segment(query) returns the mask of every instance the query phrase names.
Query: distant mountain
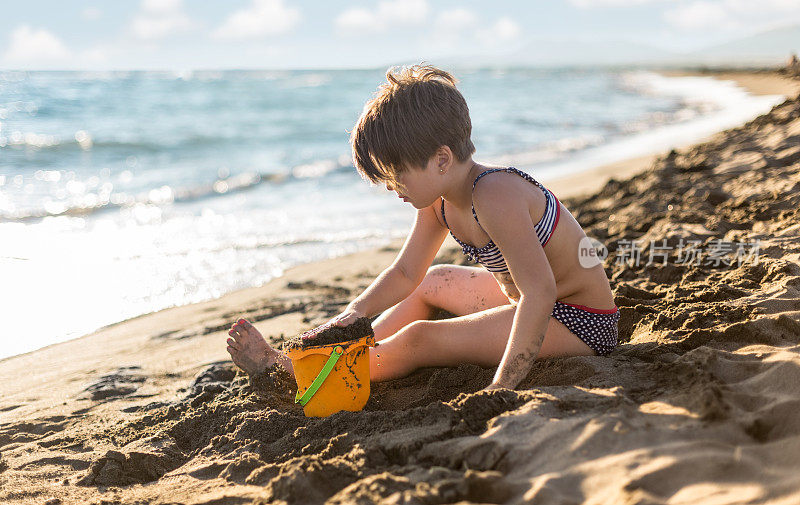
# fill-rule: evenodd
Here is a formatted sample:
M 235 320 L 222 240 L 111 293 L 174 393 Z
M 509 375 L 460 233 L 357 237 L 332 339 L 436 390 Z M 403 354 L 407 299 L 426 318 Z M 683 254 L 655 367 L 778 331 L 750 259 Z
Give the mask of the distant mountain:
M 645 66 L 675 66 L 698 65 L 733 67 L 782 65 L 793 51 L 800 54 L 800 25 L 766 31 L 729 42 L 682 53 L 670 51 L 638 42 L 628 41 L 558 40 L 538 40 L 519 50 L 503 54 L 460 56 L 430 59 L 430 63 L 450 67 L 542 66 L 610 66 L 622 65 Z
M 449 66 L 566 66 L 646 64 L 656 59 L 660 60 L 672 57 L 674 53 L 649 45 L 620 40 L 613 41 L 563 40 L 540 39 L 516 51 L 500 55 L 481 55 L 466 57 L 439 58 L 438 63 Z
M 754 64 L 779 65 L 784 63 L 791 52 L 800 53 L 800 25 L 766 31 L 730 42 L 709 47 L 683 55 L 683 60 L 696 63 L 713 64 L 745 65 Z

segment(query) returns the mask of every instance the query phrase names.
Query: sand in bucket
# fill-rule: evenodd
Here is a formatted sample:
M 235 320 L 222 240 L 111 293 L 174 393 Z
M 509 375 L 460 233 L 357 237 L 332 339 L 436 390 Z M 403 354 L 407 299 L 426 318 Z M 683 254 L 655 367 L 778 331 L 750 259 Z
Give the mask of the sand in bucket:
M 283 351 L 291 358 L 298 389 L 295 402 L 302 404 L 306 417 L 324 417 L 343 410 L 352 411 L 361 411 L 370 396 L 369 347 L 375 345 L 374 335 L 369 318 L 363 317 L 345 327 L 329 325 L 319 327 L 292 338 L 284 344 Z

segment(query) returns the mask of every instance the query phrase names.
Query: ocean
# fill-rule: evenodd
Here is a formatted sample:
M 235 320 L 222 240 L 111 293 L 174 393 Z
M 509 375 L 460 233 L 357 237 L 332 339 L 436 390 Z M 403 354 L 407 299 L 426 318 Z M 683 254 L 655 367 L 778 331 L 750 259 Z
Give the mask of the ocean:
M 99 327 L 164 308 L 211 299 L 238 289 L 262 285 L 293 266 L 381 246 L 409 232 L 416 210 L 382 187 L 363 181 L 352 166 L 348 136 L 365 103 L 384 79 L 385 69 L 360 70 L 149 72 L 0 72 L 0 316 L 0 359 L 92 332 Z M 669 77 L 638 70 L 508 68 L 473 70 L 451 68 L 470 107 L 477 162 L 517 166 L 542 181 L 630 157 L 656 152 L 741 123 L 783 100 L 778 96 L 751 96 L 730 82 L 701 77 Z

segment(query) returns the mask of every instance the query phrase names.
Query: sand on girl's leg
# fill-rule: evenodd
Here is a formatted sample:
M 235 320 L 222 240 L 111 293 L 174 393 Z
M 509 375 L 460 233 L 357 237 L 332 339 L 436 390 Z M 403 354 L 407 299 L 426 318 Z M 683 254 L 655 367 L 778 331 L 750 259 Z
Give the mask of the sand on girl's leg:
M 423 280 L 413 293 L 399 303 L 383 312 L 373 323 L 377 342 L 388 338 L 415 321 L 432 320 L 441 309 L 457 316 L 475 313 L 509 303 L 493 274 L 482 268 L 449 264 L 438 264 L 431 267 Z

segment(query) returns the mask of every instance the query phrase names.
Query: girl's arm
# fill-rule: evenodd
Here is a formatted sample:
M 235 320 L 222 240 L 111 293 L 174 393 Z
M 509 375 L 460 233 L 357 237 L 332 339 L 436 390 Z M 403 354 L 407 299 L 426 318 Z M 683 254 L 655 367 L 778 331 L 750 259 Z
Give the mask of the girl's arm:
M 500 388 L 506 388 L 513 389 L 526 377 L 541 348 L 549 320 L 551 310 L 544 310 L 553 304 L 556 296 L 552 296 L 553 303 L 546 302 L 547 298 L 540 298 L 523 294 L 517 306 L 509 339 L 503 356 L 489 389 Z
M 348 326 L 358 317 L 372 317 L 397 304 L 410 295 L 421 283 L 447 235 L 448 231 L 439 221 L 435 213 L 435 204 L 429 207 L 417 210 L 415 223 L 395 261 L 380 274 L 357 298 L 350 302 L 344 312 L 332 319 L 333 323 L 340 326 Z
M 473 201 L 476 213 L 480 215 L 480 223 L 500 250 L 509 268 L 513 280 L 521 295 L 518 303 L 505 352 L 489 389 L 501 387 L 514 388 L 526 377 L 540 350 L 557 295 L 555 280 L 547 258 L 536 234 L 524 193 L 508 179 L 498 177 L 487 180 L 473 191 Z
M 400 269 L 393 265 L 381 272 L 362 294 L 352 301 L 348 305 L 343 311 L 315 329 L 324 329 L 331 326 L 347 327 L 361 317 L 371 317 L 396 304 L 412 293 L 418 284 L 409 279 Z M 316 337 L 317 331 L 310 334 L 305 334 L 304 339 L 312 339 Z
M 412 293 L 418 284 L 410 279 L 398 268 L 392 265 L 379 274 L 373 282 L 356 298 L 350 302 L 347 308 L 356 311 L 366 317 L 371 317 L 378 314 L 400 302 Z

